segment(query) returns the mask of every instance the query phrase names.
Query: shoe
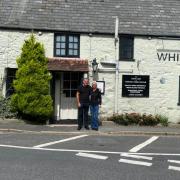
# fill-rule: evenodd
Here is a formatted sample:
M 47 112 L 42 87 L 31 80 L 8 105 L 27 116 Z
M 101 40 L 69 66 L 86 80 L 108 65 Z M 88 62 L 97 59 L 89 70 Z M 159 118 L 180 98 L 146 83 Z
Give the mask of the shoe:
M 98 128 L 92 128 L 92 130 L 98 131 Z
M 81 127 L 78 127 L 77 130 L 81 130 Z
M 89 127 L 85 127 L 86 130 L 89 130 Z

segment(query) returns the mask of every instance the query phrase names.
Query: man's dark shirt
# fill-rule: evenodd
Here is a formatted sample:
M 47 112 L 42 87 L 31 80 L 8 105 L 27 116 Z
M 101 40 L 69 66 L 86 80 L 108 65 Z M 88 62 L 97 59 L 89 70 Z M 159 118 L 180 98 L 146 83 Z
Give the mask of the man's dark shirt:
M 91 86 L 87 85 L 87 86 L 80 85 L 82 86 L 79 86 L 77 91 L 79 92 L 79 98 L 80 104 L 85 104 L 89 105 L 89 99 L 91 91 Z

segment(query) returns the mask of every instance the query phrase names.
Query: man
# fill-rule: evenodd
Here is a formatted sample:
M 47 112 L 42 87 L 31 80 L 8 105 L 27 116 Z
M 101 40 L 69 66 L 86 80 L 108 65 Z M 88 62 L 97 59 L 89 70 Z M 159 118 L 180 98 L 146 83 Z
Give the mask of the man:
M 91 87 L 89 86 L 89 82 L 87 78 L 83 79 L 83 82 L 81 86 L 80 85 L 77 91 L 76 95 L 78 110 L 78 126 L 77 130 L 80 130 L 82 127 L 84 123 L 84 125 L 85 129 L 89 130 L 88 121 L 88 117 L 89 103 L 90 105 L 89 99 L 90 101 L 89 97 L 91 92 Z

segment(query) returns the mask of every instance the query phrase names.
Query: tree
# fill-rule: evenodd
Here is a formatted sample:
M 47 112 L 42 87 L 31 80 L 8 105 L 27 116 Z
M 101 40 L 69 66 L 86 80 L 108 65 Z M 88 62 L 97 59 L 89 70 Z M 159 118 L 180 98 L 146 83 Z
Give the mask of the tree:
M 47 65 L 48 60 L 45 56 L 45 51 L 43 45 L 38 42 L 37 43 L 33 33 L 29 39 L 25 41 L 23 45 L 21 54 L 17 61 L 18 69 L 16 73 L 16 78 L 13 82 L 13 86 L 15 91 L 11 98 L 11 102 L 13 109 L 17 111 L 20 116 L 27 118 L 31 120 L 40 121 L 46 121 L 52 114 L 53 109 L 52 104 L 52 99 L 49 93 L 49 89 L 51 77 L 50 73 L 48 72 Z

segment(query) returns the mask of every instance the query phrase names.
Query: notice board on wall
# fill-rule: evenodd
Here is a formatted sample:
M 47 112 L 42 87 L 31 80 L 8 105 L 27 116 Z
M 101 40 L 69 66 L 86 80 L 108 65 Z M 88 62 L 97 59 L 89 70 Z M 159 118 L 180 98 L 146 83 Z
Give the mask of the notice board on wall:
M 122 97 L 137 97 L 135 98 L 142 97 L 149 97 L 149 79 L 150 79 L 149 75 L 123 75 L 122 78 Z

